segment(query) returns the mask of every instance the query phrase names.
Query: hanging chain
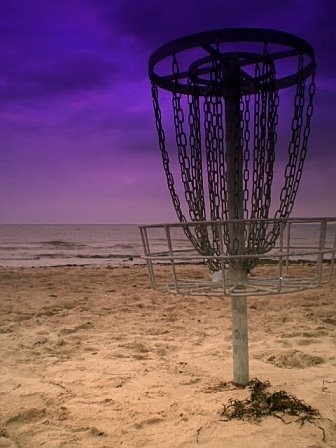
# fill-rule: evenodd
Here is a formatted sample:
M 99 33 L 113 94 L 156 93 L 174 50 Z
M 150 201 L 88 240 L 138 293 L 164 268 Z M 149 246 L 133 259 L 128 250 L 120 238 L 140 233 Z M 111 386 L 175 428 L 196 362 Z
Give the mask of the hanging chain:
M 305 96 L 305 80 L 303 76 L 303 56 L 301 55 L 299 59 L 298 72 L 297 87 L 294 102 L 294 113 L 291 126 L 292 132 L 291 139 L 288 150 L 289 160 L 285 170 L 285 184 L 281 191 L 280 200 L 281 201 L 280 206 L 276 213 L 276 217 L 288 217 L 293 207 L 296 194 L 299 186 L 296 180 L 300 178 L 306 153 L 306 142 L 305 138 L 301 146 L 301 139 L 302 121 Z M 312 113 L 312 108 L 307 115 L 306 121 L 310 120 Z
M 260 90 L 255 97 L 254 120 L 254 142 L 253 175 L 253 185 L 251 211 L 251 218 L 268 218 L 271 204 L 271 195 L 273 176 L 273 169 L 275 157 L 275 146 L 277 139 L 278 110 L 279 100 L 278 92 L 275 87 L 276 75 L 274 64 L 268 52 L 267 44 L 265 44 L 263 55 L 262 68 L 257 63 L 255 69 L 255 78 L 260 80 Z M 278 235 L 279 228 L 268 229 L 268 225 L 263 221 L 258 221 L 250 224 L 248 234 L 248 252 L 253 253 L 257 252 L 263 253 L 273 248 Z M 252 260 L 247 261 L 250 268 L 256 264 L 256 260 Z
M 249 146 L 250 142 L 251 134 L 249 127 L 250 123 L 250 96 L 248 93 L 245 98 L 241 97 L 241 109 L 243 113 L 242 127 L 243 145 L 244 151 L 243 155 L 244 163 L 243 173 L 244 191 L 244 218 L 247 219 L 249 218 L 249 212 L 248 205 L 250 197 L 249 188 L 250 173 L 249 172 L 250 153 Z
M 175 185 L 173 176 L 170 169 L 170 163 L 169 156 L 168 152 L 166 148 L 166 140 L 165 135 L 162 124 L 162 116 L 159 104 L 158 91 L 156 85 L 152 84 L 151 92 L 152 92 L 153 105 L 156 127 L 158 134 L 159 140 L 159 144 L 161 152 L 164 170 L 166 174 L 168 188 L 170 192 L 173 202 L 174 207 L 176 211 L 180 222 L 186 222 L 186 219 L 181 209 L 181 204 L 178 196 L 175 190 Z
M 267 68 L 264 57 L 261 68 L 258 62 L 255 67 L 255 80 L 262 79 L 258 92 L 255 97 L 254 112 L 254 129 L 253 168 L 253 182 L 252 193 L 251 218 L 259 218 L 263 217 L 263 195 L 265 160 L 265 149 L 267 122 L 266 108 L 267 96 L 267 85 L 265 80 L 267 75 Z M 264 232 L 264 227 L 261 222 L 252 224 L 250 227 L 248 244 L 248 248 L 251 253 L 258 249 Z
M 184 113 L 181 102 L 181 93 L 174 89 L 172 99 L 176 142 L 178 150 L 178 156 L 181 172 L 181 176 L 185 192 L 185 196 L 189 210 L 189 215 L 192 221 L 202 221 L 206 220 L 205 213 L 203 182 L 201 171 L 201 142 L 199 129 L 200 125 L 199 110 L 199 105 L 197 100 L 191 100 L 189 95 L 188 101 L 189 111 L 188 122 L 190 130 L 189 143 L 192 142 L 191 153 L 191 158 L 188 154 L 188 141 L 186 133 L 184 130 Z M 211 246 L 208 236 L 207 227 L 203 225 L 195 226 L 196 238 L 192 233 L 189 227 L 184 227 L 190 239 L 196 250 L 205 255 L 212 255 L 218 252 L 218 237 Z M 175 54 L 173 54 L 172 71 L 176 86 L 178 85 L 179 65 Z M 213 261 L 207 263 L 213 265 Z
M 174 120 L 176 140 L 178 151 L 178 155 L 181 171 L 181 176 L 184 187 L 186 201 L 189 207 L 189 212 L 191 220 L 195 220 L 195 208 L 194 206 L 195 202 L 194 193 L 191 176 L 191 171 L 190 160 L 187 151 L 187 138 L 184 129 L 184 112 L 181 103 L 181 93 L 175 89 L 173 92 L 172 102 L 173 106 Z M 178 77 L 179 71 L 178 62 L 175 54 L 173 56 L 172 69 L 173 77 L 174 75 L 176 86 L 178 83 Z
M 191 157 L 190 156 L 191 170 L 191 191 L 194 193 L 193 198 L 193 206 L 190 212 L 191 219 L 197 221 L 202 221 L 206 220 L 205 213 L 204 190 L 203 185 L 202 160 L 200 124 L 199 101 L 199 96 L 195 94 L 191 95 L 189 93 L 188 98 L 189 113 L 188 116 L 189 130 L 190 128 L 189 142 Z M 191 81 L 188 82 L 191 86 Z
M 181 223 L 187 222 L 186 218 L 183 213 L 181 208 L 181 204 L 178 196 L 176 192 L 175 187 L 174 179 L 172 173 L 170 169 L 170 163 L 169 156 L 168 152 L 166 148 L 166 142 L 165 135 L 162 124 L 162 116 L 159 104 L 158 91 L 157 87 L 152 83 L 152 95 L 154 112 L 157 131 L 158 132 L 159 142 L 164 170 L 166 174 L 167 183 L 176 213 L 178 218 Z M 198 242 L 188 226 L 183 226 L 183 229 L 187 237 L 197 250 L 198 246 Z
M 204 190 L 202 163 L 202 157 L 200 121 L 200 106 L 199 101 L 198 86 L 196 81 L 189 79 L 188 82 L 193 93 L 188 95 L 188 100 L 189 112 L 188 119 L 190 132 L 189 137 L 189 142 L 191 154 L 191 169 L 192 187 L 195 194 L 193 202 L 193 214 L 190 215 L 193 221 L 206 221 L 206 216 Z M 208 227 L 203 224 L 195 225 L 195 232 L 201 252 L 205 254 L 213 254 L 214 252 L 209 239 L 208 231 Z M 214 269 L 214 261 L 208 262 L 213 271 Z
M 218 113 L 221 107 L 218 104 L 218 99 L 216 83 L 217 83 L 217 62 L 214 58 L 212 62 L 212 69 L 210 73 L 210 82 L 215 86 L 205 98 L 204 101 L 204 118 L 205 140 L 206 156 L 208 179 L 208 183 L 210 206 L 210 212 L 211 220 L 215 220 L 220 218 L 219 183 L 219 175 L 218 177 L 219 167 L 218 153 L 219 145 L 218 139 L 219 119 Z
M 208 183 L 210 212 L 211 220 L 222 220 L 226 213 L 225 163 L 224 154 L 224 134 L 222 118 L 223 118 L 223 108 L 221 92 L 222 84 L 222 72 L 221 61 L 217 56 L 212 59 L 212 65 L 210 73 L 210 81 L 213 88 L 204 99 L 204 119 L 205 141 Z M 220 241 L 221 235 L 219 234 L 217 225 L 212 225 L 212 246 L 215 254 L 220 254 Z M 217 45 L 217 54 L 219 54 L 219 48 Z M 217 262 L 217 270 L 219 267 L 219 262 Z
M 278 102 L 278 93 L 275 89 L 275 77 L 276 77 L 274 65 L 271 59 L 268 50 L 266 43 L 263 55 L 263 76 L 264 80 L 263 91 L 263 114 L 262 133 L 264 134 L 263 143 L 263 151 L 264 157 L 262 170 L 260 178 L 260 205 L 259 218 L 268 218 L 271 204 L 271 193 L 273 177 L 273 168 L 275 157 L 275 145 L 277 137 L 276 130 L 276 125 L 278 118 L 277 112 Z M 271 249 L 268 247 L 267 224 L 262 221 L 259 224 L 259 228 L 257 233 L 258 249 L 261 252 Z
M 294 102 L 294 113 L 291 128 L 292 132 L 288 152 L 289 156 L 289 160 L 285 170 L 285 184 L 281 191 L 280 200 L 280 206 L 275 215 L 275 218 L 288 218 L 292 210 L 302 175 L 304 161 L 306 156 L 308 139 L 310 131 L 311 120 L 313 112 L 313 100 L 315 92 L 315 73 L 313 72 L 308 91 L 308 104 L 306 108 L 305 119 L 304 118 L 305 94 L 305 79 L 303 75 L 304 59 L 301 54 L 298 61 L 297 87 Z M 275 244 L 280 232 L 280 221 L 275 221 L 267 242 L 264 247 L 265 251 L 270 250 Z
M 265 218 L 269 218 L 269 212 L 271 205 L 271 198 L 273 177 L 275 156 L 275 148 L 277 140 L 277 132 L 276 132 L 278 121 L 278 115 L 279 97 L 278 92 L 275 88 L 275 83 L 276 75 L 274 65 L 271 68 L 271 76 L 269 82 L 269 101 L 268 108 L 269 112 L 268 117 L 268 136 L 266 148 L 267 154 L 267 159 L 265 169 L 266 180 L 264 184 L 265 210 Z M 259 244 L 260 252 L 267 252 L 273 248 L 280 233 L 280 227 L 278 222 L 275 222 L 273 227 L 265 238 Z M 264 231 L 268 231 L 267 227 Z

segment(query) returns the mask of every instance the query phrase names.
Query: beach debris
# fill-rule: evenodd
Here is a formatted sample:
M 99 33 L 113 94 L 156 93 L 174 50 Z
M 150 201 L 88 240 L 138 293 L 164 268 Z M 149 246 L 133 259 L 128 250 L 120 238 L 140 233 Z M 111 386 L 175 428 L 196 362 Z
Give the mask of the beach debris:
M 266 390 L 272 385 L 267 381 L 263 382 L 255 378 L 250 381 L 246 387 L 251 393 L 249 398 L 243 400 L 233 399 L 229 399 L 228 403 L 223 405 L 223 410 L 221 414 L 222 421 L 229 421 L 233 419 L 252 421 L 259 422 L 268 416 L 273 416 L 278 418 L 287 424 L 295 422 L 299 422 L 302 427 L 305 422 L 313 423 L 314 420 L 320 417 L 320 412 L 293 395 L 289 394 L 285 390 L 276 391 L 271 393 Z
M 95 427 L 91 427 L 89 432 L 90 432 L 91 435 L 100 437 L 105 435 L 105 432 L 100 430 Z

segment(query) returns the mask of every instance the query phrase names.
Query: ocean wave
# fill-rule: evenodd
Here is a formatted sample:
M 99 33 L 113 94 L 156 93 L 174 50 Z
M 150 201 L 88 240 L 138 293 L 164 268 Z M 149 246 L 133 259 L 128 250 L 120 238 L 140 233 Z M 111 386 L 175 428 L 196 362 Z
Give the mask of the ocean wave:
M 55 253 L 42 253 L 40 254 L 32 254 L 31 259 L 35 260 L 44 259 L 42 258 L 55 259 L 59 258 L 62 259 L 69 258 L 73 258 L 73 256 L 68 256 L 63 254 Z
M 111 246 L 109 246 L 110 248 L 121 249 L 132 249 L 136 246 L 134 244 L 130 243 L 119 243 L 115 244 Z
M 75 254 L 53 253 L 37 253 L 39 254 L 34 254 L 30 257 L 23 258 L 26 260 L 55 259 L 98 259 L 102 260 L 107 259 L 121 259 L 132 260 L 136 258 L 141 258 L 141 256 L 137 254 Z M 13 257 L 13 260 L 19 258 Z
M 0 245 L 0 251 L 8 251 L 31 250 L 31 246 L 17 246 L 19 245 L 11 246 L 7 246 L 9 245 L 4 246 Z
M 72 242 L 60 240 L 51 240 L 47 241 L 43 241 L 39 244 L 66 249 L 83 248 L 87 246 L 85 244 Z
M 132 260 L 135 258 L 140 258 L 140 255 L 136 254 L 109 254 L 103 255 L 93 254 L 91 255 L 79 254 L 74 257 L 74 258 L 87 259 L 123 259 Z

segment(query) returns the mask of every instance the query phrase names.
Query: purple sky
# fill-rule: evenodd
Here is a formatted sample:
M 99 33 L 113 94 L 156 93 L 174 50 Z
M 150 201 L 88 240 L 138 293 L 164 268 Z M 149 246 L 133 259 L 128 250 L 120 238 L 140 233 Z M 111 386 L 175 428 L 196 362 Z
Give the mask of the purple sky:
M 334 215 L 336 200 L 336 44 L 335 9 L 334 0 L 192 0 L 173 0 L 166 2 L 153 0 L 1 0 L 0 31 L 0 133 L 0 223 L 140 223 L 176 221 L 162 167 L 153 115 L 147 69 L 148 57 L 156 48 L 170 40 L 192 33 L 225 27 L 261 27 L 277 29 L 293 33 L 307 40 L 315 49 L 318 66 L 317 90 L 310 144 L 301 185 L 294 210 L 296 216 Z

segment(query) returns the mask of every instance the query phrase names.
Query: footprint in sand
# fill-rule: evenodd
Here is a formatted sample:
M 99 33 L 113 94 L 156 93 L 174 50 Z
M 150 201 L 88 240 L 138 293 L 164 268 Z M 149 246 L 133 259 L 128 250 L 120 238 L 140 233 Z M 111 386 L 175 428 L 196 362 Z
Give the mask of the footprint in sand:
M 28 320 L 35 316 L 33 315 L 35 314 L 23 313 L 18 313 L 11 319 L 15 322 L 20 322 Z
M 144 425 L 155 425 L 160 423 L 164 420 L 162 416 L 159 416 L 150 418 L 134 423 L 134 427 L 137 429 L 141 429 Z
M 19 413 L 7 419 L 6 422 L 7 425 L 15 423 L 28 423 L 35 422 L 44 418 L 46 414 L 46 410 L 45 408 L 39 409 L 35 408 L 31 408 L 29 409 L 21 409 Z
M 325 362 L 323 358 L 319 356 L 313 356 L 297 350 L 293 350 L 282 353 L 273 354 L 271 355 L 267 354 L 263 354 L 261 357 L 264 361 L 272 364 L 278 367 L 283 368 L 297 368 L 301 369 L 319 365 Z
M 0 436 L 0 448 L 17 448 L 18 445 L 10 440 L 9 438 L 3 437 Z
M 72 328 L 66 328 L 60 329 L 59 333 L 59 336 L 75 333 L 80 330 L 85 330 L 93 328 L 94 326 L 92 322 L 87 322 Z

